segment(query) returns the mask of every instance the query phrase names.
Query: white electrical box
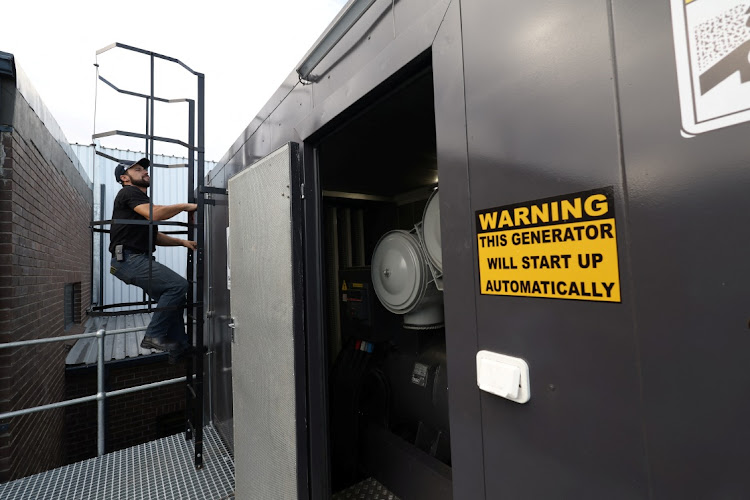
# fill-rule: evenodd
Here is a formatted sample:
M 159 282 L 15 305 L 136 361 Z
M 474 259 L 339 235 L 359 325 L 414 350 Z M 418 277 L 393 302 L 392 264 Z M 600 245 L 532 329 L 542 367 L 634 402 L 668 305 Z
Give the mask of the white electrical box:
M 519 403 L 526 403 L 530 398 L 529 371 L 526 361 L 522 359 L 488 351 L 479 351 L 477 355 L 477 381 L 479 389 Z

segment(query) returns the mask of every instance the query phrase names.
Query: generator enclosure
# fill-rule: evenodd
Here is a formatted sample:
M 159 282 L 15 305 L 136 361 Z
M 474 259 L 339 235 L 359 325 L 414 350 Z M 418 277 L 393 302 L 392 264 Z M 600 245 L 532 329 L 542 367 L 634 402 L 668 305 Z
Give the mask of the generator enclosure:
M 211 417 L 235 453 L 237 498 L 341 499 L 361 481 L 374 480 L 400 499 L 604 499 L 750 498 L 750 416 L 750 286 L 750 195 L 750 3 L 746 0 L 593 1 L 351 0 L 207 177 L 214 201 L 207 215 L 207 326 L 211 338 Z M 428 299 L 441 320 L 413 322 L 402 309 L 423 306 Z M 373 257 L 386 234 L 400 235 L 386 257 Z M 427 206 L 439 188 L 439 213 Z

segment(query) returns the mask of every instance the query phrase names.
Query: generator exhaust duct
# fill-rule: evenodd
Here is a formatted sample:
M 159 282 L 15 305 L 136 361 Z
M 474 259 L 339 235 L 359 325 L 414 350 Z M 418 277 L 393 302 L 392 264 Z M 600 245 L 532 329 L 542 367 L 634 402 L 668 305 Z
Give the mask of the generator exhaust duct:
M 371 275 L 375 292 L 383 306 L 393 313 L 403 315 L 403 327 L 410 329 L 440 329 L 444 324 L 442 284 L 442 258 L 439 225 L 439 200 L 436 190 L 430 198 L 425 209 L 423 220 L 411 231 L 395 230 L 385 233 L 378 242 L 372 255 Z

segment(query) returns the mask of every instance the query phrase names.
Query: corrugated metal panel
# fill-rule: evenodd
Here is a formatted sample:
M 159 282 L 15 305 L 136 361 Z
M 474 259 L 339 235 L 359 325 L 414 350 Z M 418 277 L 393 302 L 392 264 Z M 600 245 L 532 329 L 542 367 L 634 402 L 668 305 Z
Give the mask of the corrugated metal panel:
M 104 361 L 121 360 L 127 358 L 133 358 L 154 353 L 161 353 L 161 351 L 141 348 L 140 343 L 145 335 L 145 328 L 151 320 L 151 314 L 140 313 L 120 316 L 102 317 L 92 317 L 87 321 L 85 326 L 86 332 L 93 332 L 102 328 L 108 331 L 125 328 L 144 327 L 143 331 L 118 334 L 105 336 L 105 344 Z M 66 357 L 66 365 L 95 364 L 97 360 L 97 338 L 86 338 L 77 340 Z
M 94 181 L 94 220 L 109 220 L 112 214 L 112 203 L 121 186 L 114 179 L 114 169 L 117 163 L 95 154 L 93 145 L 71 145 L 83 168 Z M 99 233 L 94 234 L 92 303 L 99 303 L 99 288 L 103 287 L 103 304 L 109 304 L 140 301 L 144 299 L 142 290 L 134 286 L 127 285 L 109 274 L 109 261 L 111 257 L 108 251 L 109 235 L 104 233 L 102 240 L 104 270 L 100 284 L 100 270 Z M 153 198 L 154 204 L 165 205 L 188 202 L 188 177 L 186 168 L 154 168 L 152 178 Z M 182 247 L 157 247 L 156 260 L 186 277 L 187 251 Z M 134 161 L 145 156 L 143 152 L 129 151 L 98 147 L 99 151 L 113 157 Z M 187 159 L 173 156 L 154 155 L 154 163 L 169 165 L 187 163 Z M 186 222 L 186 214 L 182 213 L 170 220 Z M 160 231 L 166 231 L 184 229 L 171 226 L 160 226 Z M 216 162 L 205 162 L 206 172 L 214 167 Z M 105 187 L 104 199 L 102 204 L 101 197 L 101 184 Z M 124 308 L 108 309 L 115 312 Z M 185 238 L 185 235 L 174 235 L 179 238 Z M 103 205 L 103 212 L 99 211 Z

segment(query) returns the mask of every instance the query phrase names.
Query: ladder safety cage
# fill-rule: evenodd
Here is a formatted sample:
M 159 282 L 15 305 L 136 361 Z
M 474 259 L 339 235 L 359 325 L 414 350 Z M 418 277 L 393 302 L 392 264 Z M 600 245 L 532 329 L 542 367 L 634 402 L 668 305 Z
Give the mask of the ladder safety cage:
M 118 48 L 146 55 L 150 58 L 150 94 L 143 94 L 122 89 L 99 74 L 99 63 L 95 64 L 98 79 L 117 92 L 146 100 L 146 133 L 118 130 L 106 131 L 92 134 L 92 139 L 116 136 L 145 139 L 145 156 L 150 161 L 149 174 L 153 173 L 153 168 L 188 168 L 188 203 L 197 204 L 194 222 L 153 221 L 153 186 L 149 186 L 149 219 L 144 221 L 115 219 L 94 221 L 90 224 L 94 233 L 110 233 L 105 227 L 114 224 L 163 225 L 186 228 L 162 232 L 166 234 L 186 234 L 189 239 L 197 242 L 196 252 L 187 251 L 187 267 L 186 272 L 188 284 L 187 301 L 187 336 L 191 349 L 186 363 L 186 420 L 185 431 L 186 439 L 194 439 L 194 461 L 196 468 L 203 468 L 203 400 L 204 356 L 206 352 L 204 345 L 203 316 L 204 246 L 204 218 L 205 194 L 209 192 L 204 189 L 205 165 L 204 137 L 205 133 L 204 110 L 205 78 L 203 74 L 195 71 L 177 59 L 150 51 L 119 43 L 114 43 L 97 51 L 96 56 L 112 49 Z M 197 99 L 181 98 L 175 100 L 154 96 L 154 65 L 156 58 L 177 64 L 197 78 Z M 154 135 L 155 102 L 173 104 L 188 103 L 188 141 Z M 173 310 L 177 307 L 154 307 L 154 301 L 143 292 L 143 301 L 113 304 L 99 304 L 91 308 L 90 316 L 111 316 L 136 313 Z M 154 141 L 175 144 L 187 149 L 189 163 L 167 165 L 154 163 Z M 115 307 L 131 307 L 140 305 L 147 306 L 141 309 L 118 311 L 105 311 Z M 122 160 L 95 150 L 97 155 L 118 163 Z M 154 231 L 149 231 L 149 248 L 153 248 Z M 149 261 L 148 290 L 152 279 L 152 265 Z M 103 266 L 100 266 L 100 287 L 103 280 Z M 105 241 L 100 237 L 100 245 Z

